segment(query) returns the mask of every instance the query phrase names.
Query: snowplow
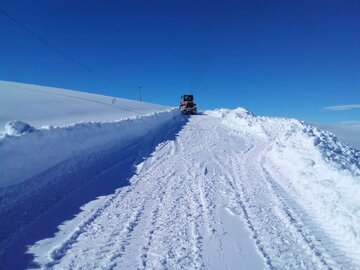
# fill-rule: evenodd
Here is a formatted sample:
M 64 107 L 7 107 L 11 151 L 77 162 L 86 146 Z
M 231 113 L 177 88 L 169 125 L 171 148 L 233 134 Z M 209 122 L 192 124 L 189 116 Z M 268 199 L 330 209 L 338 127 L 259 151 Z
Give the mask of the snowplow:
M 181 101 L 179 107 L 181 111 L 182 114 L 191 115 L 189 114 L 194 114 L 197 112 L 197 108 L 196 105 L 193 100 L 193 95 L 189 94 L 187 94 L 181 96 Z

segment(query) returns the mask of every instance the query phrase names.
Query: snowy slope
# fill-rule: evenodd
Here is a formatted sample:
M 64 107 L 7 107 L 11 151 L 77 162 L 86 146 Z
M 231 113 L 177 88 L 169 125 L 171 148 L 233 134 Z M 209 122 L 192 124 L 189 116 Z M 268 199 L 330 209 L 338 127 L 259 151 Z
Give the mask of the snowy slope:
M 81 122 L 98 121 L 113 121 L 136 115 L 140 115 L 169 109 L 169 107 L 130 100 L 114 97 L 105 96 L 89 93 L 57 88 L 3 81 L 0 81 L 0 134 L 4 132 L 4 127 L 7 122 L 13 120 L 17 120 L 25 122 L 37 128 L 45 125 L 60 126 Z
M 0 215 L 8 218 L 0 220 L 0 269 L 42 268 L 47 269 L 195 269 L 359 269 L 360 268 L 360 152 L 340 142 L 333 135 L 294 119 L 258 117 L 239 107 L 235 110 L 214 110 L 190 117 L 179 116 L 177 110 L 167 109 L 114 122 L 84 123 L 55 128 L 42 128 L 17 136 L 6 136 L 0 140 L 0 167 L 2 187 L 0 187 Z
M 106 168 L 117 161 L 130 162 L 141 160 L 140 153 L 146 153 L 152 149 L 150 145 L 159 141 L 153 135 L 180 114 L 178 109 L 158 105 L 67 90 L 8 82 L 0 82 L 0 117 L 2 125 L 2 135 L 0 139 L 0 216 L 8 218 L 0 220 L 0 269 L 10 269 L 25 268 L 27 261 L 21 261 L 14 265 L 14 258 L 21 254 L 17 249 L 25 249 L 24 241 L 31 241 L 30 235 L 17 240 L 18 233 L 25 230 L 33 222 L 38 219 L 52 207 L 58 203 L 71 192 L 91 182 L 91 177 L 99 170 Z M 88 202 L 89 196 L 94 196 L 109 192 L 112 183 L 95 188 L 86 194 L 81 194 L 75 204 Z M 119 151 L 111 160 L 99 161 L 96 157 L 99 153 L 113 151 Z M 143 142 L 142 148 L 137 150 L 139 155 L 124 155 L 139 141 Z M 124 169 L 123 179 L 116 183 L 116 188 L 124 184 L 126 172 L 132 172 L 132 164 Z M 70 212 L 75 209 L 69 208 L 62 213 Z M 68 165 L 67 169 L 53 172 Z M 70 171 L 74 174 L 70 177 L 66 177 Z M 46 231 L 44 227 L 37 232 Z
M 3 154 L 0 158 L 0 187 L 16 184 L 52 166 L 73 156 L 96 151 L 105 147 L 111 147 L 114 142 L 125 141 L 142 135 L 172 118 L 177 112 L 168 107 L 141 102 L 69 90 L 24 84 L 0 81 L 0 124 L 4 135 L 19 135 L 23 126 L 31 125 L 24 129 L 26 136 L 10 136 L 0 139 L 0 150 Z M 20 164 L 22 170 L 17 170 Z M 53 127 L 53 125 L 60 125 L 60 127 Z M 12 120 L 22 121 L 16 122 Z
M 323 124 L 319 123 L 317 124 L 313 124 L 324 130 L 326 130 L 335 134 L 337 138 L 338 138 L 342 141 L 349 144 L 352 147 L 358 150 L 360 150 L 360 122 L 358 121 L 351 121 L 347 122 L 338 124 Z

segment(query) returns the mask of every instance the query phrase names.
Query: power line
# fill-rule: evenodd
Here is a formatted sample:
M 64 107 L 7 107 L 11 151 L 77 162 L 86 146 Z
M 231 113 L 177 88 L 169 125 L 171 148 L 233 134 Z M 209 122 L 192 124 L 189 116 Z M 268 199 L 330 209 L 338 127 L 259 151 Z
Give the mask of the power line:
M 77 65 L 96 76 L 102 79 L 112 83 L 123 88 L 135 89 L 135 87 L 132 87 L 121 84 L 107 77 L 106 77 L 85 65 L 80 62 L 70 55 L 67 54 L 54 45 L 44 38 L 32 30 L 27 26 L 0 8 L 0 13 L 1 13 L 6 17 L 25 30 L 40 41 L 54 50 L 66 58 L 73 63 Z
M 40 92 L 47 93 L 47 94 L 51 93 L 52 95 L 63 96 L 75 99 L 85 100 L 87 101 L 96 103 L 108 106 L 119 108 L 119 109 L 135 113 L 141 114 L 145 114 L 144 112 L 138 111 L 128 106 L 122 105 L 117 105 L 116 102 L 116 98 L 113 98 L 111 104 L 108 103 L 84 97 L 77 96 L 63 93 L 57 93 L 45 91 L 38 89 L 34 89 L 22 86 L 20 86 L 19 87 L 28 90 L 26 91 Z

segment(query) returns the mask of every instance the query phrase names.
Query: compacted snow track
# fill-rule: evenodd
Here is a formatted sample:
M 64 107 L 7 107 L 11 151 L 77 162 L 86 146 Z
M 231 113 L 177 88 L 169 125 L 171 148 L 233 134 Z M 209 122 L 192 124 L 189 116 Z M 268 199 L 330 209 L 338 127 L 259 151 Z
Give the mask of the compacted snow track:
M 67 236 L 60 233 L 53 239 L 45 239 L 31 249 L 37 256 L 37 262 L 44 267 L 50 267 L 56 269 L 72 268 L 89 269 L 99 268 L 110 269 L 172 269 L 177 268 L 200 269 L 238 268 L 240 264 L 246 269 L 264 269 L 264 263 L 261 255 L 252 240 L 252 236 L 238 214 L 230 210 L 228 185 L 222 180 L 220 172 L 228 170 L 216 162 L 216 154 L 236 147 L 239 152 L 245 151 L 250 147 L 241 137 L 234 137 L 235 140 L 222 139 L 228 137 L 229 129 L 216 123 L 215 118 L 204 115 L 199 115 L 190 118 L 175 140 L 169 140 L 160 144 L 149 158 L 137 166 L 137 172 L 130 180 L 130 186 L 121 188 L 113 195 L 108 196 L 96 207 L 96 211 L 85 211 L 73 221 L 71 226 L 64 226 L 63 231 Z
M 310 210 L 310 205 L 296 198 L 286 191 L 291 185 L 286 186 L 287 176 L 273 169 L 270 153 L 272 142 L 267 137 L 233 129 L 214 113 L 176 119 L 174 124 L 179 130 L 175 136 L 162 135 L 165 139 L 157 146 L 150 156 L 137 165 L 136 170 L 130 178 L 130 185 L 119 188 L 113 193 L 99 198 L 82 207 L 82 212 L 59 227 L 59 232 L 53 237 L 39 241 L 29 249 L 29 253 L 34 254 L 36 264 L 43 268 L 58 269 L 264 269 L 356 269 L 358 265 L 356 247 L 349 254 L 334 229 L 322 226 Z M 121 170 L 115 176 L 121 177 Z
M 45 267 L 52 267 L 56 269 L 70 268 L 91 269 L 97 268 L 110 269 L 172 269 L 177 268 L 200 269 L 238 268 L 240 264 L 246 269 L 264 269 L 264 262 L 253 241 L 252 236 L 240 216 L 229 208 L 229 185 L 222 180 L 216 160 L 216 153 L 221 153 L 235 147 L 241 152 L 249 147 L 240 137 L 235 141 L 222 140 L 229 133 L 230 129 L 218 125 L 215 118 L 203 115 L 190 117 L 188 122 L 182 129 L 175 140 L 169 140 L 160 144 L 152 155 L 138 166 L 136 174 L 130 180 L 130 186 L 121 188 L 114 194 L 104 199 L 95 212 L 87 211 L 72 224 L 73 229 L 67 228 L 62 231 L 68 234 L 65 241 L 63 234 L 60 241 L 48 239 L 41 242 L 33 248 L 39 263 Z M 57 244 L 50 246 L 49 241 Z

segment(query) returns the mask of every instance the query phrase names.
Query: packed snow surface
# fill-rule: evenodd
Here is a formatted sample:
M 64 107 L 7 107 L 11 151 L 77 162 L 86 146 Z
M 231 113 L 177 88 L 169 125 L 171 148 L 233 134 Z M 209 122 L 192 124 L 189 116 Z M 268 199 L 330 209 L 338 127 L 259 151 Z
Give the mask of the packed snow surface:
M 235 110 L 216 110 L 189 117 L 179 116 L 177 110 L 162 111 L 115 122 L 78 124 L 59 128 L 44 128 L 14 136 L 5 136 L 0 142 L 2 185 L 0 192 L 0 215 L 8 218 L 0 220 L 0 269 L 38 268 L 47 269 L 292 269 L 360 269 L 360 153 L 337 140 L 333 135 L 294 119 L 258 117 L 239 107 Z M 22 166 L 28 158 L 34 161 L 34 166 Z M 38 153 L 24 158 L 26 152 Z M 58 161 L 52 152 L 61 154 Z

